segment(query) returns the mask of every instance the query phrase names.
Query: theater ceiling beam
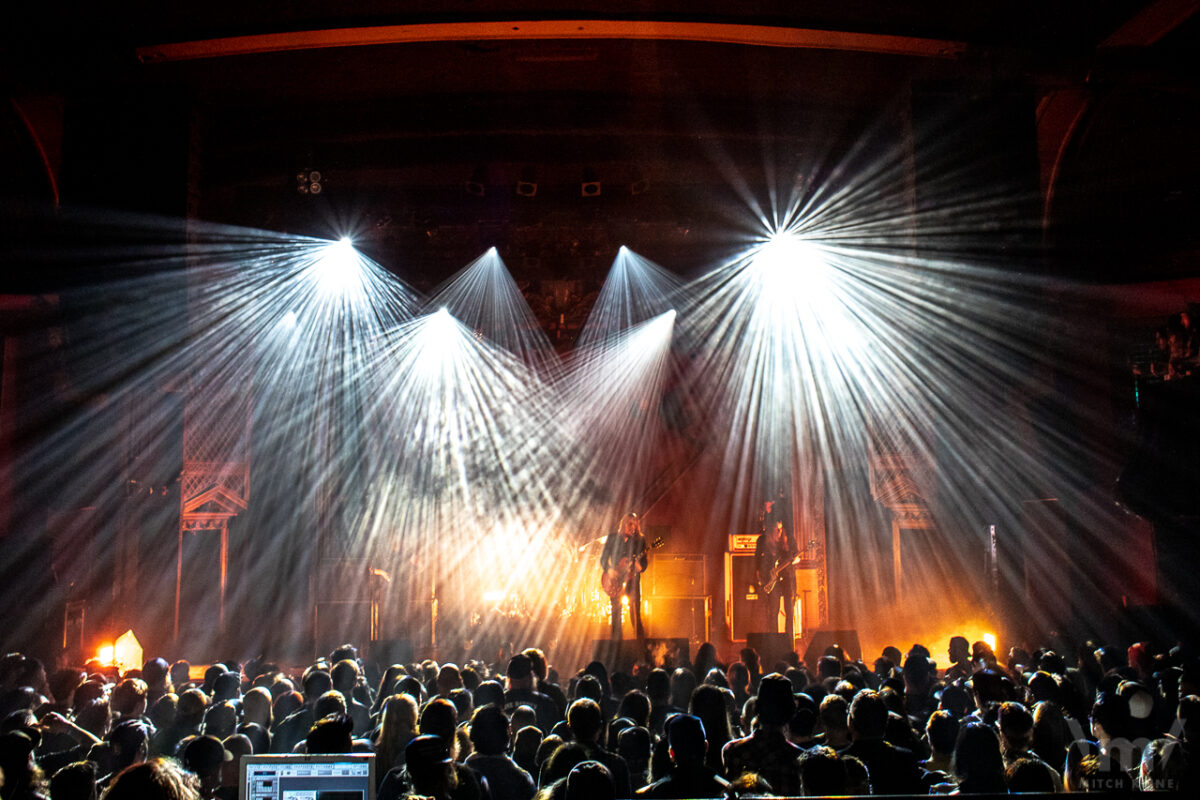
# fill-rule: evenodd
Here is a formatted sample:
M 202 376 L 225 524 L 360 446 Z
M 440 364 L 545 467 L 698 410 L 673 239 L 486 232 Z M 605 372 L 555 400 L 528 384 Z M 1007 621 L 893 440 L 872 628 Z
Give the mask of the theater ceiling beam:
M 598 40 L 603 39 L 680 41 L 736 44 L 769 47 L 853 51 L 937 59 L 958 59 L 968 50 L 965 42 L 907 36 L 772 26 L 706 22 L 629 20 L 538 20 L 534 21 L 483 21 L 344 28 L 259 34 L 153 45 L 136 48 L 137 57 L 144 63 L 171 62 L 254 54 L 332 48 L 439 42 L 520 40 Z

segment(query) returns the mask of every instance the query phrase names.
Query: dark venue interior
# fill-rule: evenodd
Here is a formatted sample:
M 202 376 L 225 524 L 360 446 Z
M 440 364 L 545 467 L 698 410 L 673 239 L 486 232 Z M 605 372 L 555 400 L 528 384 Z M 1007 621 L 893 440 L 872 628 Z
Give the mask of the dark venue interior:
M 595 657 L 617 670 L 680 666 L 710 642 L 726 664 L 753 646 L 769 668 L 791 651 L 812 672 L 830 644 L 869 664 L 887 646 L 927 645 L 942 671 L 951 636 L 989 642 L 999 657 L 1049 648 L 1072 659 L 1082 644 L 1194 654 L 1200 609 L 1200 334 L 1200 1 L 514 3 L 480 2 L 231 4 L 227 2 L 14 8 L 1 40 L 0 227 L 0 645 L 39 658 L 48 671 L 113 655 L 115 639 L 131 630 L 148 658 L 276 662 L 299 670 L 348 641 L 371 669 L 416 661 L 500 664 L 525 647 L 543 647 L 564 680 Z M 645 566 L 602 586 L 610 552 L 633 513 Z M 782 589 L 768 589 L 761 555 L 780 524 Z

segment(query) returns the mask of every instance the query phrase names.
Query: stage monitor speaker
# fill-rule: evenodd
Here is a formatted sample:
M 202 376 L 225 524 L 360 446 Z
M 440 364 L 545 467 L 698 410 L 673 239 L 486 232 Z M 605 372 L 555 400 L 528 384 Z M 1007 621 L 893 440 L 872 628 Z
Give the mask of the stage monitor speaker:
M 631 673 L 637 663 L 650 664 L 656 667 L 673 668 L 690 663 L 688 639 L 679 637 L 647 637 L 641 648 L 636 640 L 613 640 L 599 639 L 593 640 L 593 659 L 603 662 L 611 674 L 616 671 Z
M 653 553 L 649 564 L 650 594 L 659 597 L 702 597 L 707 595 L 705 577 L 705 556 L 701 554 L 685 554 Z
M 710 606 L 708 597 L 651 597 L 644 600 L 647 612 L 644 616 L 647 635 L 654 637 L 681 638 L 698 645 L 710 639 Z
M 331 601 L 316 603 L 314 615 L 316 656 L 326 656 L 335 648 L 343 644 L 350 643 L 362 648 L 368 643 L 370 631 L 370 603 L 357 601 Z
M 803 657 L 805 664 L 810 670 L 815 670 L 817 662 L 824 654 L 826 649 L 835 644 L 841 647 L 847 659 L 851 661 L 862 658 L 861 647 L 856 629 L 823 629 L 814 632 Z
M 794 650 L 794 643 L 790 641 L 786 633 L 766 632 L 747 632 L 746 645 L 757 652 L 764 672 L 772 671 L 776 662 L 784 660 L 786 655 Z

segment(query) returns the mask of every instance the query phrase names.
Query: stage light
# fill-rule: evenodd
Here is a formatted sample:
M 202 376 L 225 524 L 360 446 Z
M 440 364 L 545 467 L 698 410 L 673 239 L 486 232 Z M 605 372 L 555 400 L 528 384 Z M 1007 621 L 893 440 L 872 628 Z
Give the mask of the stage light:
M 345 296 L 362 289 L 361 260 L 350 239 L 345 236 L 341 239 L 324 246 L 313 265 L 313 274 L 321 291 L 331 296 Z
M 595 173 L 594 169 L 587 167 L 583 171 L 580 188 L 582 197 L 595 197 L 602 195 L 602 185 Z
M 982 639 L 986 645 L 994 651 L 996 646 L 996 638 L 995 634 L 991 633 L 983 633 Z
M 97 660 L 103 665 L 108 666 L 112 666 L 114 662 L 114 655 L 115 649 L 113 645 L 109 644 L 100 647 L 97 652 Z
M 789 232 L 780 232 L 772 235 L 759 247 L 752 257 L 752 264 L 758 275 L 764 292 L 784 292 L 790 297 L 810 286 L 820 278 L 825 266 L 815 245 Z

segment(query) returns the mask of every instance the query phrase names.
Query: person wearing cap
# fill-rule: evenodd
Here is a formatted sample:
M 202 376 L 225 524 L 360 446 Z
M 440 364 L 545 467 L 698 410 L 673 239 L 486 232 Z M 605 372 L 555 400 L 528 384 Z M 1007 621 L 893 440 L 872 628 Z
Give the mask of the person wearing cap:
M 666 776 L 637 791 L 637 796 L 651 798 L 716 798 L 725 796 L 732 786 L 704 763 L 708 744 L 704 725 L 698 717 L 688 714 L 677 714 L 669 719 L 665 726 L 671 768 Z
M 558 708 L 549 697 L 535 689 L 535 675 L 531 659 L 522 652 L 511 657 L 506 670 L 507 688 L 504 694 L 504 711 L 511 717 L 518 707 L 525 705 L 532 707 L 536 716 L 536 725 L 545 734 L 549 733 L 561 718 Z
M 803 754 L 804 750 L 787 739 L 785 728 L 796 708 L 790 680 L 778 673 L 771 673 L 761 679 L 756 701 L 756 727 L 749 736 L 729 741 L 722 750 L 722 757 L 726 779 L 732 781 L 749 772 L 757 773 L 769 783 L 774 794 L 785 796 L 799 796 L 801 789 L 798 758 Z

